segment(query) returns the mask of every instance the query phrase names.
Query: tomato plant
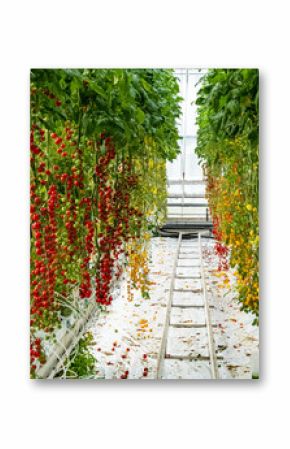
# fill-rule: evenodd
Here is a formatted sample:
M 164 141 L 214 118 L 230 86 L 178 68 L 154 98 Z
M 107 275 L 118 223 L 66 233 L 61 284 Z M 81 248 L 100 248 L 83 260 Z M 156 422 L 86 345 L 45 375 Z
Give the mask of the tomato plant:
M 79 379 L 81 378 L 86 379 L 93 378 L 96 372 L 95 359 L 90 349 L 94 344 L 94 340 L 93 335 L 88 331 L 80 340 L 70 355 L 67 361 L 65 362 L 66 372 L 62 371 L 58 373 L 57 377 L 65 376 L 65 378 L 72 379 Z
M 77 296 L 82 307 L 86 307 L 90 301 L 96 301 L 100 307 L 108 307 L 112 301 L 111 293 L 114 281 L 121 273 L 120 256 L 128 253 L 127 246 L 134 242 L 136 253 L 144 244 L 146 232 L 158 224 L 164 217 L 166 193 L 165 160 L 172 160 L 178 153 L 178 134 L 175 120 L 180 114 L 178 86 L 172 70 L 132 69 L 85 70 L 73 69 L 36 69 L 31 71 L 31 130 L 30 139 L 31 161 L 31 368 L 32 376 L 46 358 L 46 341 L 56 338 L 57 329 L 63 325 L 64 317 L 70 316 L 74 309 L 73 298 Z M 146 297 L 144 258 L 135 257 L 132 275 Z
M 222 259 L 220 269 L 226 269 L 226 254 L 229 250 L 231 267 L 236 267 L 237 287 L 242 308 L 246 311 L 252 310 L 258 317 L 259 309 L 259 236 L 258 207 L 258 134 L 259 130 L 258 117 L 258 101 L 259 97 L 258 82 L 258 71 L 254 69 L 213 69 L 203 76 L 197 100 L 198 108 L 198 117 L 197 121 L 199 126 L 197 148 L 197 153 L 205 167 L 208 181 L 207 188 L 209 203 L 213 219 L 215 236 L 218 242 L 216 248 Z

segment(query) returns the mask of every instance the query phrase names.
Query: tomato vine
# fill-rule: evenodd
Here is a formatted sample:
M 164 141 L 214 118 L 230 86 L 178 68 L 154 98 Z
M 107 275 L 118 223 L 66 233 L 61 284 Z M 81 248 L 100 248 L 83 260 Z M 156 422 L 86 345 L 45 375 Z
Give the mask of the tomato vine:
M 205 167 L 208 181 L 207 188 L 209 203 L 214 223 L 214 231 L 218 241 L 217 249 L 224 257 L 228 248 L 230 252 L 230 263 L 232 267 L 236 267 L 237 285 L 240 300 L 243 310 L 254 312 L 257 317 L 254 322 L 258 322 L 259 304 L 259 232 L 258 209 L 258 146 L 259 118 L 258 111 L 259 89 L 258 69 L 215 69 L 210 71 L 202 77 L 197 100 L 198 108 L 198 132 L 197 153 Z
M 178 152 L 178 134 L 175 120 L 180 115 L 178 85 L 172 71 L 163 69 L 103 69 L 99 70 L 59 69 L 34 69 L 31 73 L 31 129 L 30 140 L 31 162 L 31 372 L 33 377 L 46 358 L 46 342 L 55 339 L 65 317 L 69 317 L 75 306 L 73 300 L 77 294 L 80 308 L 95 300 L 101 307 L 108 307 L 112 301 L 111 293 L 114 280 L 122 272 L 121 256 L 126 254 L 129 242 L 136 242 L 143 247 L 146 232 L 153 229 L 164 217 L 166 193 L 165 161 L 174 159 Z M 134 258 L 134 276 L 146 297 L 144 258 Z

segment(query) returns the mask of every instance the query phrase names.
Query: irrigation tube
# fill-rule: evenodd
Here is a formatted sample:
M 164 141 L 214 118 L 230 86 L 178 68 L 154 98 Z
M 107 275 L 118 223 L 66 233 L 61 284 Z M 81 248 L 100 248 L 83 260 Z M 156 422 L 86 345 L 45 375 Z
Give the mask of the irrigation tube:
M 63 363 L 63 358 L 67 358 L 83 334 L 86 325 L 89 320 L 97 308 L 97 304 L 95 302 L 89 306 L 85 314 L 80 318 L 77 321 L 71 330 L 69 330 L 55 346 L 52 354 L 48 358 L 45 364 L 36 372 L 37 378 L 44 379 L 52 379 L 59 370 Z
M 72 329 L 68 330 L 62 338 L 57 342 L 52 351 L 45 364 L 36 371 L 36 377 L 40 379 L 51 379 L 64 367 L 64 363 L 82 336 L 90 319 L 94 316 L 99 316 L 100 310 L 94 298 L 92 298 L 92 304 L 90 304 L 84 314 L 77 320 Z M 121 284 L 121 280 L 119 279 L 114 282 L 112 288 L 113 290 L 118 288 Z M 123 256 L 120 260 L 120 265 L 124 260 Z

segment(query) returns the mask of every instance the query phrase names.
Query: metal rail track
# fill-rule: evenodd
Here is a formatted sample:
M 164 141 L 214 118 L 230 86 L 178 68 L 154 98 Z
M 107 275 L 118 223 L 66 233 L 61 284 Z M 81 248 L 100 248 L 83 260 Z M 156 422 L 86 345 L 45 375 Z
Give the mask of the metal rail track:
M 203 294 L 204 304 L 206 323 L 208 338 L 209 351 L 210 357 L 210 363 L 212 378 L 214 379 L 218 379 L 218 374 L 217 359 L 214 345 L 214 341 L 212 328 L 211 317 L 209 306 L 208 296 L 207 291 L 207 287 L 205 277 L 204 265 L 202 253 L 201 233 L 198 233 L 199 248 L 200 262 L 201 273 L 202 285 L 202 290 Z
M 173 266 L 173 274 L 171 279 L 169 295 L 167 306 L 163 335 L 162 335 L 160 348 L 159 353 L 157 359 L 157 378 L 160 379 L 162 374 L 163 365 L 163 361 L 165 357 L 166 353 L 166 348 L 168 331 L 170 322 L 170 311 L 171 313 L 173 294 L 175 281 L 176 269 L 178 261 L 182 237 L 181 231 L 179 234 L 176 254 Z
M 184 290 L 176 288 L 176 280 L 184 279 L 184 281 L 192 279 L 198 279 L 196 276 L 188 275 L 182 277 L 177 274 L 178 262 L 189 258 L 182 257 L 185 253 L 181 251 L 182 239 L 186 236 L 187 232 L 178 232 L 178 239 L 176 253 L 173 265 L 172 275 L 170 283 L 169 293 L 163 330 L 159 352 L 157 356 L 157 362 L 156 375 L 157 379 L 163 379 L 164 365 L 166 359 L 184 361 L 199 361 L 204 360 L 209 362 L 210 373 L 212 379 L 219 379 L 217 359 L 213 334 L 213 325 L 211 319 L 210 307 L 208 298 L 205 271 L 202 250 L 202 236 L 205 232 L 196 232 L 195 235 L 198 244 L 195 249 L 191 254 L 198 255 L 199 265 L 189 265 L 182 267 L 193 271 L 200 268 L 200 274 L 201 290 L 198 292 L 202 295 L 203 301 L 203 305 L 199 307 L 192 305 L 185 306 L 187 310 L 191 309 L 194 311 L 200 310 L 203 306 L 205 317 L 205 323 L 179 324 L 171 324 L 171 315 L 174 307 L 182 307 L 173 305 L 173 298 L 174 292 L 184 292 L 188 295 L 195 293 L 199 290 L 191 289 Z M 198 329 L 205 328 L 207 335 L 207 344 L 209 357 L 197 357 L 189 355 L 171 355 L 167 353 L 168 339 L 168 335 L 170 328 L 186 329 L 193 328 Z

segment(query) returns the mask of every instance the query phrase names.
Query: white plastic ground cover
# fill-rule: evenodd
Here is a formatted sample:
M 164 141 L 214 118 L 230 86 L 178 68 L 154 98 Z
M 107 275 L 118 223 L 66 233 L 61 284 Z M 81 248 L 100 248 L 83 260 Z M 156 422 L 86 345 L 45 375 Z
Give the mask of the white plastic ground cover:
M 189 292 L 182 292 L 174 291 L 173 294 L 172 305 L 178 307 L 199 307 L 204 306 L 204 302 L 203 297 L 201 293 Z
M 150 299 L 142 299 L 139 292 L 134 292 L 134 299 L 131 303 L 127 301 L 126 279 L 124 278 L 110 308 L 91 324 L 90 330 L 93 334 L 95 342 L 92 350 L 96 360 L 96 379 L 119 379 L 127 372 L 127 379 L 155 379 L 157 374 L 157 355 L 159 351 L 164 325 L 174 258 L 177 246 L 177 239 L 167 238 L 153 238 L 150 243 L 151 260 L 149 265 L 151 286 L 150 291 Z M 258 351 L 258 327 L 252 325 L 254 317 L 241 311 L 234 290 L 235 279 L 232 273 L 228 273 L 230 284 L 220 286 L 222 278 L 216 276 L 218 260 L 214 252 L 213 241 L 203 241 L 206 278 L 208 283 L 208 291 L 218 365 L 219 379 L 252 379 L 253 361 Z M 162 379 L 211 379 L 206 328 L 202 326 L 204 322 L 203 296 L 199 290 L 191 291 L 192 286 L 200 287 L 200 278 L 186 280 L 189 287 L 187 291 L 174 291 L 172 301 L 173 307 L 171 311 L 166 351 L 166 359 L 163 364 Z M 181 251 L 196 251 L 197 245 L 196 241 L 182 241 Z M 200 277 L 200 266 L 189 265 L 178 269 L 194 273 Z M 179 282 L 174 286 L 185 287 L 184 279 L 181 286 Z M 149 373 L 144 375 L 144 368 Z
M 58 299 L 62 305 L 70 309 L 71 313 L 66 317 L 60 315 L 60 326 L 52 334 L 39 329 L 35 334 L 36 338 L 41 338 L 43 342 L 43 347 L 46 357 L 46 362 L 43 367 L 36 360 L 37 369 L 37 373 L 45 371 L 48 371 L 48 366 L 51 367 L 51 374 L 48 373 L 46 377 L 53 378 L 55 373 L 55 364 L 52 360 L 56 360 L 59 367 L 63 372 L 63 377 L 66 378 L 66 371 L 69 366 L 67 362 L 71 351 L 77 344 L 87 326 L 86 325 L 79 327 L 79 323 L 83 320 L 86 324 L 89 312 L 89 322 L 92 310 L 92 299 L 94 302 L 94 297 L 81 299 L 79 295 L 78 287 L 71 292 L 70 302 L 66 301 L 59 294 Z M 122 281 L 116 278 L 116 273 L 118 272 L 118 268 L 124 264 L 124 256 L 121 256 L 116 262 L 113 271 L 113 285 L 110 292 L 114 300 L 119 294 L 120 285 Z M 100 307 L 96 305 L 95 317 L 97 318 Z
M 89 304 L 87 299 L 78 300 L 80 299 L 76 297 L 72 305 L 72 312 L 70 316 L 66 317 L 62 317 L 61 320 L 60 327 L 55 331 L 54 335 L 43 330 L 39 329 L 35 334 L 35 338 L 41 338 L 43 342 L 43 347 L 47 358 L 53 352 L 54 348 L 56 342 L 61 340 L 69 329 L 73 327 L 79 317 L 84 314 Z
M 183 327 L 190 326 L 196 326 L 205 327 L 205 314 L 204 307 L 189 307 L 185 308 L 179 307 L 173 307 L 170 316 L 170 325 L 175 326 Z
M 166 308 L 169 297 L 169 290 L 174 258 L 177 247 L 177 239 L 163 238 L 152 238 L 150 244 L 150 249 L 149 280 L 154 284 L 150 286 L 150 299 L 142 299 L 140 292 L 134 291 L 134 300 L 129 303 L 127 299 L 126 280 L 123 281 L 119 297 L 114 301 L 106 313 L 102 314 L 92 325 L 90 330 L 93 334 L 95 342 L 93 353 L 97 361 L 96 366 L 96 378 L 103 379 L 120 379 L 122 375 L 128 371 L 128 379 L 156 379 L 157 360 L 165 318 Z M 148 374 L 143 376 L 144 368 L 148 369 Z
M 215 306 L 211 310 L 217 326 L 213 328 L 214 337 L 219 355 L 223 357 L 223 361 L 219 365 L 220 377 L 224 379 L 252 379 L 252 374 L 256 374 L 259 369 L 258 365 L 259 355 L 259 327 L 252 324 L 255 317 L 253 314 L 244 312 L 240 310 L 240 305 L 236 299 L 237 295 L 234 289 L 235 281 L 234 270 L 229 270 L 225 273 L 218 274 L 217 270 L 218 266 L 218 259 L 214 252 L 214 242 L 207 241 L 204 247 L 204 256 L 206 263 L 205 269 L 209 287 L 209 293 L 210 303 Z M 230 281 L 227 285 L 223 281 L 226 277 Z

